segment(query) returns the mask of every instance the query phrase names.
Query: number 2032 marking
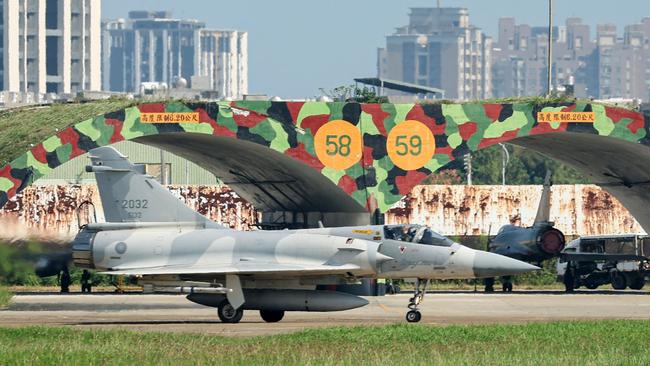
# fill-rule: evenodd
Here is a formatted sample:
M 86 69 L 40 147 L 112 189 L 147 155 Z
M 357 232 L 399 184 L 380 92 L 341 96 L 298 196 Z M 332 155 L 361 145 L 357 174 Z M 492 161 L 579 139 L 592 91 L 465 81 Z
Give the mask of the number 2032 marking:
M 148 200 L 144 199 L 136 199 L 134 200 L 122 200 L 121 203 L 121 207 L 124 209 L 144 209 L 148 208 Z

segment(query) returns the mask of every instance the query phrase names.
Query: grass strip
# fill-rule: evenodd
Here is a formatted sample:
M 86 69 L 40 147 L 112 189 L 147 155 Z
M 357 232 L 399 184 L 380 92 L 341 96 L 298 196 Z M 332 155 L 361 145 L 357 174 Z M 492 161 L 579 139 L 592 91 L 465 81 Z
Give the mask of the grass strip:
M 0 328 L 0 359 L 4 364 L 31 365 L 65 364 L 70 365 L 195 365 L 209 364 L 230 365 L 402 365 L 406 364 L 467 365 L 565 365 L 573 364 L 602 365 L 622 364 L 631 365 L 650 365 L 650 354 L 646 350 L 650 321 L 624 321 L 617 321 L 536 323 L 523 325 L 436 326 L 405 324 L 377 327 L 340 327 L 308 330 L 284 335 L 247 338 L 236 338 L 191 334 L 161 333 L 141 333 L 119 330 L 77 330 L 69 328 Z

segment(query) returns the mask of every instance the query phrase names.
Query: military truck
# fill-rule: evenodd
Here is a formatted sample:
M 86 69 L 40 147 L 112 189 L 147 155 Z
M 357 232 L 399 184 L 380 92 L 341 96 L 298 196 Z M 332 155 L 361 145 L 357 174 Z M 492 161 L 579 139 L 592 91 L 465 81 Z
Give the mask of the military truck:
M 611 284 L 614 289 L 621 290 L 628 288 L 635 290 L 640 290 L 645 286 L 646 277 L 650 271 L 650 263 L 648 259 L 650 255 L 650 237 L 646 235 L 630 234 L 626 235 L 584 236 L 570 242 L 562 252 L 557 263 L 557 276 L 558 282 L 563 282 L 568 293 L 583 286 L 589 289 L 594 289 L 606 284 Z

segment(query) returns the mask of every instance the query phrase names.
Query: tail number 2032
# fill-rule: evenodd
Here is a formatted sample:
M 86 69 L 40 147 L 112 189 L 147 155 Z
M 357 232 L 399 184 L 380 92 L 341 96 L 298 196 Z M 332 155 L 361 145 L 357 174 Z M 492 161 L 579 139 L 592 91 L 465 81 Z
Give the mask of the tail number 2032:
M 123 200 L 121 201 L 121 205 L 123 209 L 144 209 L 148 208 L 148 200 L 144 199 L 136 199 L 134 200 Z

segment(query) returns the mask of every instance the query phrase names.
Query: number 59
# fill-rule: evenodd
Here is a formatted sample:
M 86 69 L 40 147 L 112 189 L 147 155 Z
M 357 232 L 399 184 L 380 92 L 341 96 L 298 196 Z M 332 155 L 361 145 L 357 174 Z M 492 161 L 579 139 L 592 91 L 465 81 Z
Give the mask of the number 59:
M 396 154 L 400 156 L 404 156 L 408 155 L 417 156 L 422 153 L 422 140 L 420 136 L 416 135 L 411 136 L 409 140 L 407 135 L 401 135 L 396 137 Z

